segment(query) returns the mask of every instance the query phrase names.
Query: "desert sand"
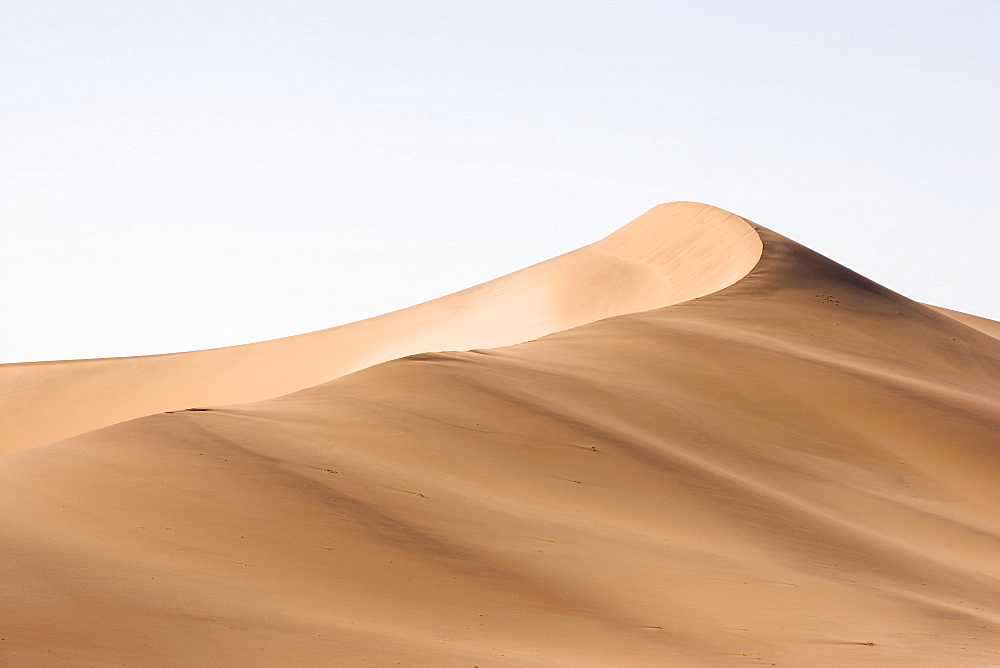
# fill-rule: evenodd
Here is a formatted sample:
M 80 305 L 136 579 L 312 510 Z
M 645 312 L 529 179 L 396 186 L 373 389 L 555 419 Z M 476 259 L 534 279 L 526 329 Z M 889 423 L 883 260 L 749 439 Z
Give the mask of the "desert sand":
M 440 666 L 999 665 L 1000 644 L 1000 323 L 913 302 L 766 228 L 706 204 L 662 204 L 595 244 L 463 292 L 358 323 L 265 343 L 171 355 L 0 366 L 0 662 L 11 665 L 387 665 Z

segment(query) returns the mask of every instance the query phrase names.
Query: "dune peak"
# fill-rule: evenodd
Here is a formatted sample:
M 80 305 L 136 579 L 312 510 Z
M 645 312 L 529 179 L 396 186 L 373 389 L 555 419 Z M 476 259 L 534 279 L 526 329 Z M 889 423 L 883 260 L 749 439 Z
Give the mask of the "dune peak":
M 372 365 L 419 352 L 489 348 L 519 343 L 609 317 L 671 305 L 720 290 L 749 272 L 761 256 L 761 242 L 751 226 L 739 217 L 710 205 L 679 202 L 656 206 L 602 240 L 566 254 L 454 294 L 380 316 L 311 333 L 245 345 L 172 354 L 120 358 L 0 365 L 0 394 L 7 410 L 0 413 L 0 454 L 25 449 L 140 416 L 198 405 L 221 405 L 262 400 L 325 382 Z

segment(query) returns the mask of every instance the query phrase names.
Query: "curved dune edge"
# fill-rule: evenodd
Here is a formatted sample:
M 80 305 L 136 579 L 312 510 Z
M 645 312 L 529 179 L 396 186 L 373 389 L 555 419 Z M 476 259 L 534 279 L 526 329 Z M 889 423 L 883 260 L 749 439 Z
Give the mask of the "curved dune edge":
M 703 298 L 602 320 L 501 349 L 415 354 L 274 399 L 207 410 L 152 415 L 0 458 L 1 568 L 10 585 L 0 599 L 6 653 L 18 664 L 301 665 L 307 666 L 384 664 L 460 666 L 996 665 L 1000 656 L 1000 461 L 996 456 L 1000 406 L 1000 342 L 931 308 L 909 300 L 765 228 L 756 227 L 762 258 L 745 277 Z
M 0 456 L 145 415 L 195 406 L 247 403 L 274 397 L 319 384 L 378 363 L 420 352 L 488 348 L 519 343 L 609 317 L 671 305 L 716 292 L 744 277 L 760 260 L 762 244 L 751 226 L 739 216 L 705 204 L 679 202 L 657 206 L 598 242 L 506 276 L 445 297 L 377 317 L 321 331 L 247 345 L 172 354 L 135 357 L 0 365 Z

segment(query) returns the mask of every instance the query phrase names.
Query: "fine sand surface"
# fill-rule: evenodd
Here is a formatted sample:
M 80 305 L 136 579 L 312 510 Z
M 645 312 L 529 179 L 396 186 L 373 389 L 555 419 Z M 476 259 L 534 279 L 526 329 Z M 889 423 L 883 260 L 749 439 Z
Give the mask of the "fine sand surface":
M 1000 647 L 1000 324 L 912 302 L 767 229 L 703 204 L 659 206 L 601 242 L 470 290 L 368 321 L 278 341 L 178 355 L 0 366 L 3 455 L 0 461 L 0 661 L 13 665 L 386 665 L 440 666 L 999 665 Z

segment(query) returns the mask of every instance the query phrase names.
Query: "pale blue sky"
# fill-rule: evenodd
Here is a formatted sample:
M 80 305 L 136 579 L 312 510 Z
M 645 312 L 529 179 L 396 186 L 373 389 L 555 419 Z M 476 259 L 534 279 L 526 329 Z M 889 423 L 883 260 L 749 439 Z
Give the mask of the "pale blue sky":
M 1000 2 L 753 2 L 377 2 L 58 2 L 1 0 L 0 13 L 0 362 L 166 352 L 248 342 L 332 326 L 447 294 L 597 240 L 660 201 L 693 200 L 719 205 L 783 233 L 915 299 L 999 319 L 997 263 L 1000 229 Z

